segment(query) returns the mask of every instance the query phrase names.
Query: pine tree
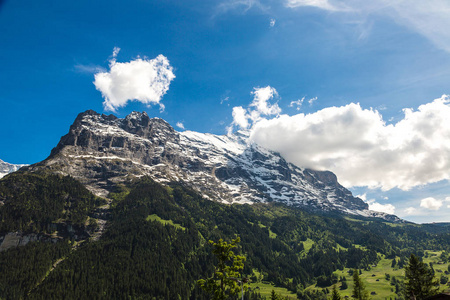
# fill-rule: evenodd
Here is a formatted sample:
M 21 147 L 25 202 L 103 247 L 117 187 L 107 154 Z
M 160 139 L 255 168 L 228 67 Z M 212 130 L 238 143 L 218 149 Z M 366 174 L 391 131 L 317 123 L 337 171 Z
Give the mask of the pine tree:
M 397 264 L 397 262 L 395 258 L 392 260 L 391 268 L 394 268 Z
M 270 298 L 270 300 L 277 300 L 278 298 L 274 290 L 272 290 Z
M 359 300 L 365 300 L 369 299 L 368 293 L 365 289 L 365 287 L 359 276 L 359 274 L 358 270 L 354 269 L 353 274 L 353 283 L 354 285 L 353 289 L 353 293 L 352 297 Z
M 245 257 L 240 255 L 236 255 L 233 250 L 240 241 L 239 236 L 230 243 L 228 243 L 220 238 L 218 242 L 208 241 L 213 247 L 213 253 L 217 258 L 219 262 L 215 269 L 213 276 L 207 279 L 201 279 L 196 282 L 203 290 L 213 294 L 213 300 L 222 300 L 227 299 L 231 296 L 238 295 L 241 290 L 241 288 L 238 283 L 242 284 L 245 291 L 248 287 L 244 280 L 237 279 L 242 275 L 239 272 L 243 270 L 244 266 Z
M 336 285 L 333 285 L 332 295 L 331 296 L 331 300 L 341 300 L 341 297 L 337 289 Z
M 405 299 L 414 299 L 419 300 L 424 299 L 430 296 L 437 294 L 439 287 L 437 280 L 434 278 L 434 274 L 433 270 L 424 263 L 416 256 L 413 254 L 411 254 L 408 264 L 405 268 Z

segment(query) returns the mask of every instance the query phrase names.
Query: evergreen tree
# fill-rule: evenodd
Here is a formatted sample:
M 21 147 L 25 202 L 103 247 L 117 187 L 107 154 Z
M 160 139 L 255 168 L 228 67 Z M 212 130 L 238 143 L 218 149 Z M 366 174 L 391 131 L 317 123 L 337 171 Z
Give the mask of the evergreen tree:
M 353 281 L 354 285 L 353 289 L 353 293 L 352 297 L 359 300 L 365 300 L 369 299 L 368 293 L 365 289 L 365 287 L 361 279 L 360 279 L 358 270 L 355 269 L 353 272 Z
M 397 262 L 395 258 L 392 260 L 391 268 L 394 268 L 397 264 Z
M 417 300 L 424 299 L 430 296 L 434 295 L 438 292 L 439 286 L 437 281 L 434 277 L 434 271 L 424 263 L 416 256 L 413 254 L 411 254 L 408 264 L 405 268 L 405 299 L 415 299 Z
M 336 285 L 333 285 L 332 295 L 331 296 L 331 300 L 341 300 L 341 297 L 337 289 Z
M 270 298 L 270 300 L 278 300 L 278 298 L 274 290 L 272 290 Z
M 244 280 L 239 280 L 240 276 L 241 276 L 239 272 L 244 269 L 244 265 L 245 257 L 240 255 L 236 255 L 233 250 L 241 240 L 238 236 L 235 240 L 234 238 L 230 244 L 220 238 L 218 242 L 208 241 L 213 247 L 213 254 L 215 255 L 219 262 L 215 269 L 213 276 L 207 279 L 201 279 L 196 282 L 203 290 L 213 294 L 213 300 L 224 300 L 239 294 L 241 290 L 240 283 L 246 291 L 248 288 Z

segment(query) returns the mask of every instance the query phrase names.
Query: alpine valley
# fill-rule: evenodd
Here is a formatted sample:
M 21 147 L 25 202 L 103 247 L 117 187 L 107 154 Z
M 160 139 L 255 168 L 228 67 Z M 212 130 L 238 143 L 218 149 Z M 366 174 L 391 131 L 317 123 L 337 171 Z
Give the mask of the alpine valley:
M 133 112 L 123 119 L 110 115 L 102 115 L 90 110 L 80 114 L 47 159 L 34 165 L 9 168 L 0 183 L 0 299 L 209 299 L 209 295 L 200 290 L 195 281 L 212 275 L 216 262 L 208 240 L 241 238 L 238 251 L 246 257 L 244 276 L 251 278 L 250 291 L 246 292 L 245 299 L 263 299 L 272 288 L 292 299 L 325 299 L 333 284 L 341 285 L 349 269 L 358 268 L 363 276 L 375 278 L 368 286 L 374 299 L 402 298 L 402 268 L 411 252 L 426 258 L 433 256 L 439 257 L 437 272 L 446 273 L 450 248 L 450 226 L 446 224 L 412 224 L 392 215 L 369 210 L 367 204 L 338 183 L 336 176 L 332 172 L 307 169 L 291 164 L 278 154 L 252 143 L 248 132 L 242 131 L 226 136 L 220 136 L 189 131 L 178 132 L 162 119 L 148 117 L 146 113 Z M 341 287 L 343 295 L 351 295 L 351 283 L 347 289 Z M 396 274 L 397 280 L 387 280 L 389 273 Z

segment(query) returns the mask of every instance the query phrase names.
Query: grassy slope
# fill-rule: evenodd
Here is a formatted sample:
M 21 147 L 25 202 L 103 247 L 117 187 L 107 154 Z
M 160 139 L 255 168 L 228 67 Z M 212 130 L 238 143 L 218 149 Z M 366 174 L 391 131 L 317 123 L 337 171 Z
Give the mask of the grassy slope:
M 253 269 L 253 273 L 258 279 L 250 284 L 250 288 L 255 291 L 261 294 L 261 296 L 269 298 L 271 294 L 272 290 L 274 290 L 277 295 L 280 295 L 284 297 L 292 297 L 290 298 L 295 299 L 297 298 L 296 294 L 292 292 L 285 288 L 276 286 L 272 283 L 271 282 L 261 281 L 262 275 L 262 274 L 255 269 Z
M 178 229 L 185 230 L 187 229 L 179 224 L 174 223 L 172 220 L 165 220 L 161 218 L 157 215 L 155 214 L 151 214 L 153 215 L 149 215 L 146 219 L 148 221 L 157 221 L 163 224 L 164 225 L 169 225 L 173 226 Z
M 400 269 L 396 267 L 391 268 L 392 259 L 386 259 L 384 255 L 380 255 L 381 258 L 377 265 L 368 271 L 362 270 L 360 277 L 364 283 L 369 294 L 374 291 L 376 294 L 370 296 L 374 299 L 387 299 L 391 298 L 393 299 L 397 296 L 395 293 L 395 287 L 390 284 L 390 280 L 387 280 L 385 274 L 389 274 L 392 279 L 394 275 L 397 279 L 404 280 L 404 268 Z M 441 274 L 445 274 L 447 270 L 449 263 L 441 263 L 439 258 L 442 252 L 443 251 L 426 251 L 427 253 L 423 260 L 427 264 L 432 263 L 436 273 L 436 278 L 440 278 Z M 338 270 L 334 272 L 339 278 L 345 276 L 347 280 L 348 288 L 344 290 L 338 290 L 342 297 L 346 296 L 351 297 L 353 288 L 352 276 L 348 274 L 350 269 L 346 268 L 343 270 Z M 449 285 L 441 285 L 441 290 L 449 292 L 450 290 Z M 307 289 L 317 289 L 315 285 L 311 285 Z M 340 287 L 341 283 L 337 283 L 338 287 Z M 332 286 L 328 287 L 331 292 Z

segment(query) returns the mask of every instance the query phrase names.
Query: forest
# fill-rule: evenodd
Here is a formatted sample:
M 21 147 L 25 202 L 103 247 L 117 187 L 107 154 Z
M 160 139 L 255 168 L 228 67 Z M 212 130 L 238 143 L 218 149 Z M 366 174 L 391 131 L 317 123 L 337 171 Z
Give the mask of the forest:
M 91 226 L 98 216 L 98 207 L 105 204 L 105 200 L 94 196 L 73 178 L 47 174 L 32 174 L 24 172 L 10 175 L 0 181 L 0 200 L 4 203 L 0 208 L 0 235 L 15 231 L 37 233 L 43 237 L 57 234 L 58 229 L 76 226 L 80 234 L 61 234 L 58 239 L 44 239 L 0 252 L 0 299 L 210 299 L 210 295 L 197 286 L 197 281 L 213 274 L 217 260 L 208 241 L 240 239 L 236 252 L 246 258 L 241 275 L 250 278 L 250 290 L 246 292 L 245 299 L 263 299 L 258 290 L 251 290 L 252 282 L 266 282 L 290 291 L 300 299 L 327 299 L 328 287 L 338 282 L 334 272 L 346 269 L 369 270 L 383 258 L 395 261 L 396 266 L 402 268 L 413 253 L 423 258 L 427 250 L 450 252 L 450 227 L 437 225 L 393 224 L 382 220 L 359 218 L 352 216 L 314 214 L 297 208 L 275 203 L 248 205 L 227 205 L 205 199 L 181 183 L 159 184 L 147 177 L 120 184 L 109 196 L 111 203 L 106 215 L 107 225 L 100 239 L 93 239 Z M 395 294 L 397 299 L 402 299 L 400 294 Z

